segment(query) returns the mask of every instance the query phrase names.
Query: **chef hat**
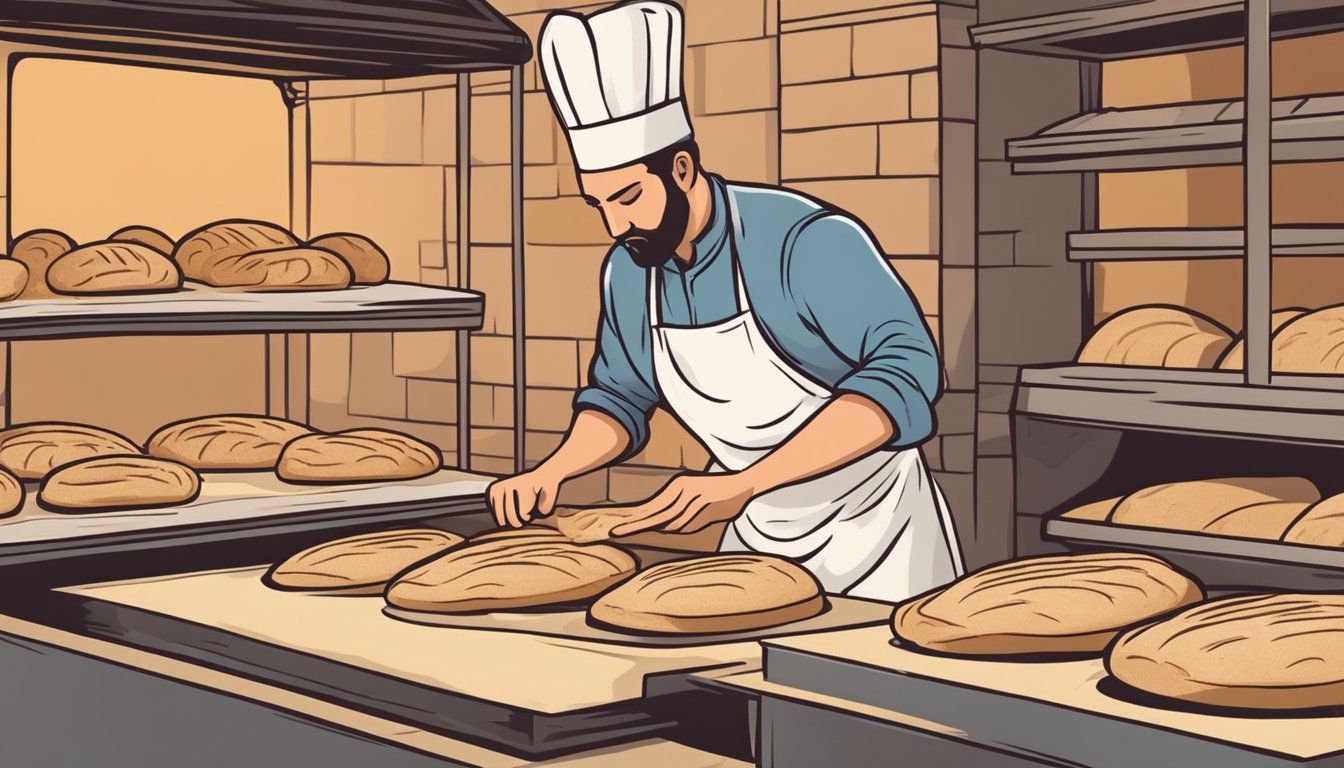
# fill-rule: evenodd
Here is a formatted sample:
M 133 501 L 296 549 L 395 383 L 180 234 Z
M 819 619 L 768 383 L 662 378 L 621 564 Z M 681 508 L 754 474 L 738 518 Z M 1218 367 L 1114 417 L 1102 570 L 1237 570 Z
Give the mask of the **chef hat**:
M 683 22 L 681 9 L 673 3 L 648 0 L 619 4 L 586 17 L 567 12 L 557 12 L 548 17 L 541 32 L 540 48 L 542 72 L 555 109 L 565 128 L 577 166 L 582 171 L 596 171 L 627 165 L 693 136 L 682 93 Z

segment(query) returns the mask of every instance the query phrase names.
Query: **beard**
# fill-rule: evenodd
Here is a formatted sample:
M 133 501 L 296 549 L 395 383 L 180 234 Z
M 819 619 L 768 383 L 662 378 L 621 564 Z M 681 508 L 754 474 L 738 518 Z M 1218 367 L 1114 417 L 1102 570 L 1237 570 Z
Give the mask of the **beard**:
M 687 195 L 667 178 L 661 178 L 666 194 L 666 203 L 661 221 L 654 230 L 632 228 L 616 239 L 618 243 L 626 248 L 637 265 L 646 268 L 660 267 L 672 258 L 685 236 L 689 219 L 689 201 Z

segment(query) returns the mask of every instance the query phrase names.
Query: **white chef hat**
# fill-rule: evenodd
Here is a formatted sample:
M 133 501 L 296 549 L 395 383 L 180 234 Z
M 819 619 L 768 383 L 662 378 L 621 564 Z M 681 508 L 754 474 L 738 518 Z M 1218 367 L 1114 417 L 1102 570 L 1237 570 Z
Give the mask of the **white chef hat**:
M 682 92 L 683 21 L 681 8 L 670 2 L 646 0 L 621 3 L 586 17 L 568 12 L 555 12 L 548 17 L 541 31 L 540 52 L 542 73 L 555 110 L 565 128 L 577 167 L 583 171 L 598 171 L 627 165 L 693 136 Z

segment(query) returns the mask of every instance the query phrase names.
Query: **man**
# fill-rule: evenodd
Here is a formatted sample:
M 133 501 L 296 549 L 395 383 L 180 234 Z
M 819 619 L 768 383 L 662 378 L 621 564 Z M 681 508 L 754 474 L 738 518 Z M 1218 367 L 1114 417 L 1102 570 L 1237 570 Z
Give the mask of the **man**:
M 645 530 L 692 532 L 729 520 L 720 550 L 766 552 L 793 558 L 814 572 L 828 592 L 895 601 L 940 586 L 962 573 L 960 555 L 947 508 L 916 447 L 934 432 L 933 409 L 941 381 L 937 351 L 915 302 L 862 226 L 841 212 L 784 190 L 727 183 L 703 170 L 681 92 L 682 14 L 669 2 L 626 2 L 587 17 L 561 12 L 550 15 L 541 33 L 540 56 L 546 87 L 568 137 L 583 193 L 616 241 L 603 266 L 601 318 L 590 386 L 578 393 L 572 427 L 558 450 L 531 471 L 492 484 L 488 495 L 499 524 L 517 527 L 551 513 L 561 482 L 631 456 L 647 441 L 649 415 L 661 404 L 706 446 L 716 461 L 710 472 L 681 474 L 649 501 L 626 510 L 632 521 L 612 531 L 617 537 Z

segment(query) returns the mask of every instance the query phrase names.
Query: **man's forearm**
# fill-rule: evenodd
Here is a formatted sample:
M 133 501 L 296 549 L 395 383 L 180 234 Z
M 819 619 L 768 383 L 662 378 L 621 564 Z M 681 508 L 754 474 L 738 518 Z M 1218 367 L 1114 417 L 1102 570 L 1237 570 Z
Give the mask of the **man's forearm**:
M 816 477 L 865 456 L 894 439 L 894 428 L 890 417 L 870 399 L 857 394 L 844 394 L 834 399 L 819 411 L 807 424 L 767 456 L 740 473 L 742 478 L 758 494 Z
M 577 411 L 570 430 L 556 451 L 539 466 L 537 470 L 552 473 L 563 480 L 575 477 L 603 467 L 620 457 L 629 448 L 630 438 L 627 432 L 615 419 L 600 411 L 589 409 Z

